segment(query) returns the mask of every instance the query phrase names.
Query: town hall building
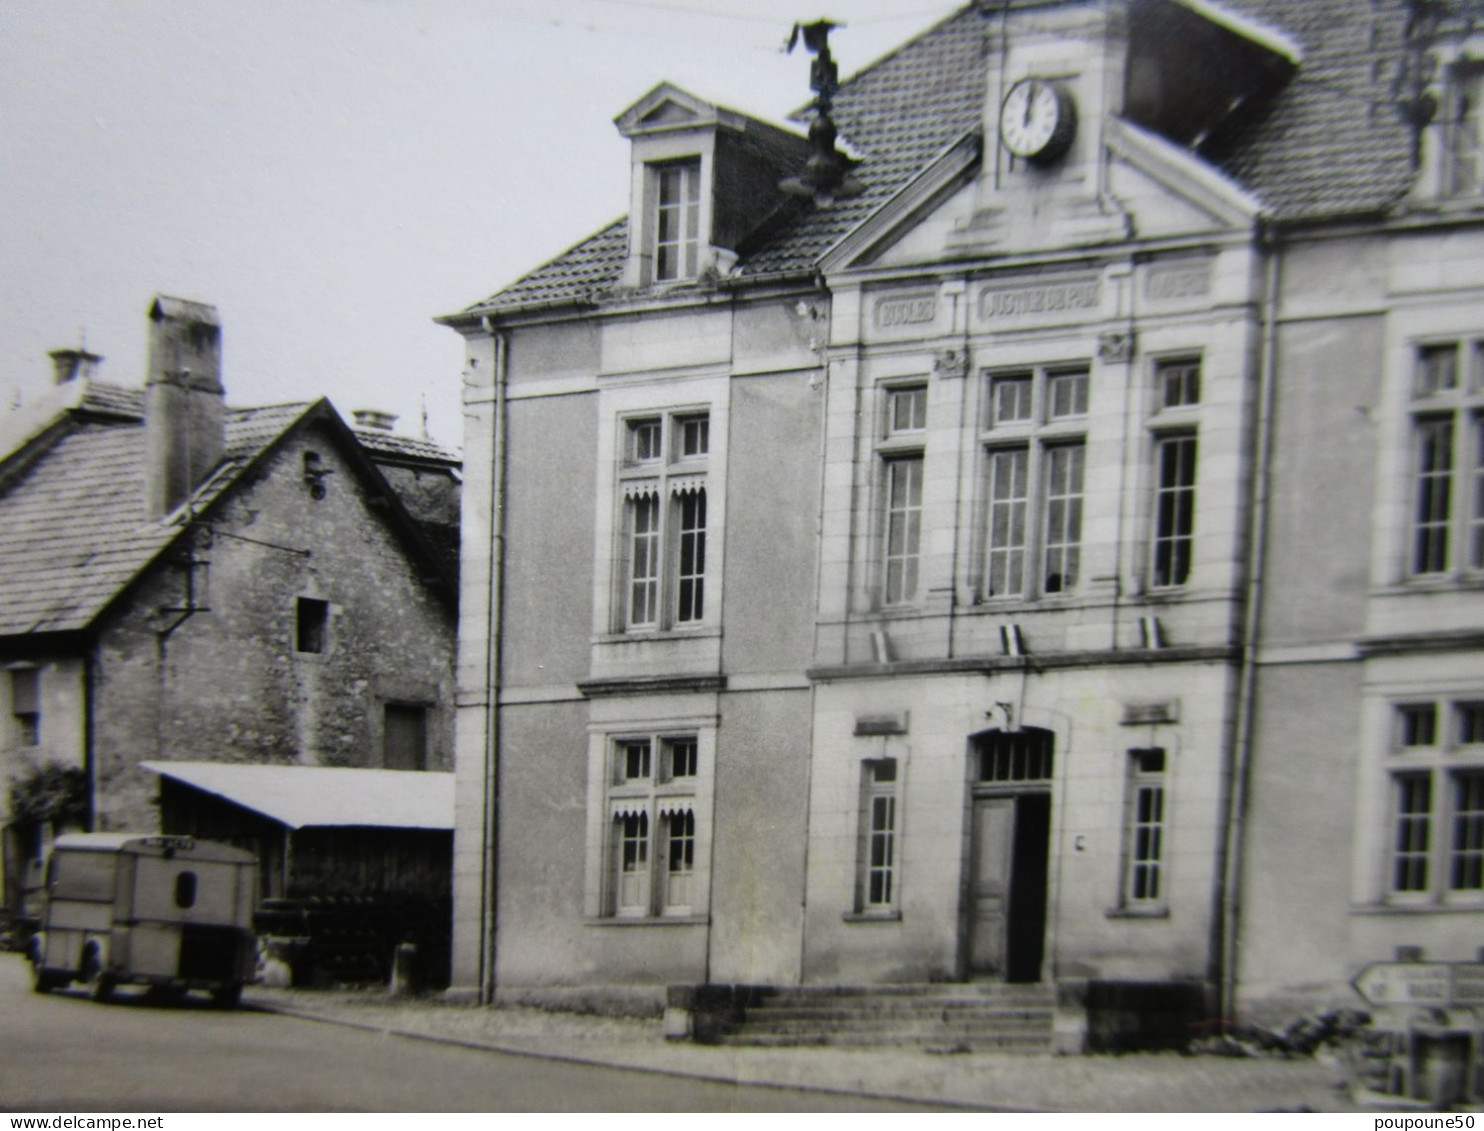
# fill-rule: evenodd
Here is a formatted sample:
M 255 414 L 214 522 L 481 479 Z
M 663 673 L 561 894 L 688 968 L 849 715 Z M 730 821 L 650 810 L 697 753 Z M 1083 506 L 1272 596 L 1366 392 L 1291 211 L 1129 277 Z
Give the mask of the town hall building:
M 506 1001 L 601 997 L 660 1003 L 670 987 L 1043 986 L 1060 1003 L 1178 1000 L 1195 1020 L 1345 1003 L 1356 971 L 1407 946 L 1436 959 L 1473 959 L 1484 920 L 1484 42 L 1460 10 L 1389 0 L 984 0 L 958 12 L 837 88 L 827 26 L 804 28 L 819 96 L 796 133 L 662 83 L 616 119 L 633 152 L 629 215 L 446 322 L 467 341 L 455 855 L 454 983 Z

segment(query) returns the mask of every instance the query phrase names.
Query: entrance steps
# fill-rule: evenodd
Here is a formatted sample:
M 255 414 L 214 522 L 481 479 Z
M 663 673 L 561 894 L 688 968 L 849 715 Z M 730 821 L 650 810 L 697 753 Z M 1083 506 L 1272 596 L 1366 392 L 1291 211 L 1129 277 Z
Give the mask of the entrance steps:
M 725 1044 L 760 1046 L 858 1046 L 903 1045 L 944 1052 L 981 1051 L 1044 1053 L 1052 1049 L 1055 990 L 1052 986 L 987 983 L 933 984 L 856 987 L 800 987 L 758 991 L 719 1040 Z

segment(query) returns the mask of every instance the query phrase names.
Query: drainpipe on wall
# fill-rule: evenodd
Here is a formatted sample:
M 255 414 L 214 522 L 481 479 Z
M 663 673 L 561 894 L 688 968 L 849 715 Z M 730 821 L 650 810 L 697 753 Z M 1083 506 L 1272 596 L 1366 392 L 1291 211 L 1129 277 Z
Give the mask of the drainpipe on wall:
M 95 640 L 87 649 L 83 658 L 83 684 L 84 772 L 87 785 L 87 810 L 85 820 L 85 830 L 89 832 L 99 831 L 98 818 L 98 771 L 96 753 L 96 686 L 99 645 Z
M 1234 756 L 1225 821 L 1222 870 L 1220 981 L 1220 1016 L 1227 1022 L 1235 1022 L 1243 847 L 1256 711 L 1256 656 L 1260 636 L 1276 373 L 1276 340 L 1280 255 L 1276 240 L 1266 239 L 1266 292 L 1262 316 L 1261 367 L 1255 453 L 1249 507 L 1248 554 L 1241 665 L 1237 697 Z
M 826 514 L 829 449 L 831 364 L 830 348 L 833 337 L 833 294 L 822 274 L 814 280 L 822 301 L 828 304 L 827 321 L 822 329 L 823 339 L 816 351 L 821 392 L 819 443 L 819 496 L 814 540 L 815 554 L 813 589 L 813 608 L 812 659 L 817 662 L 820 644 L 820 615 L 824 574 L 823 541 Z M 803 882 L 801 891 L 798 980 L 801 985 L 806 982 L 809 919 L 808 910 L 809 864 L 812 839 L 812 773 L 816 750 L 816 721 L 818 717 L 818 683 L 813 679 L 809 679 L 809 714 L 808 757 L 805 765 Z M 709 982 L 710 929 L 708 925 L 708 962 L 707 977 Z
M 506 390 L 507 338 L 495 328 L 492 317 L 483 321 L 494 345 L 493 370 L 495 409 L 490 520 L 489 599 L 485 692 L 488 713 L 484 747 L 484 808 L 482 834 L 482 899 L 480 941 L 480 1003 L 492 1005 L 495 989 L 495 961 L 498 885 L 497 881 L 500 738 L 499 700 L 501 680 L 506 442 Z

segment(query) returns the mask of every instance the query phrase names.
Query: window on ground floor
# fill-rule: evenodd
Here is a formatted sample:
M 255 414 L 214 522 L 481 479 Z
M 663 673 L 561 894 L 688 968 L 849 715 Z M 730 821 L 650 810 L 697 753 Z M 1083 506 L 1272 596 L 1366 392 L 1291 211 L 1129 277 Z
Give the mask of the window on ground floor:
M 1393 736 L 1388 775 L 1389 817 L 1387 889 L 1403 902 L 1484 898 L 1484 700 L 1460 699 L 1401 703 L 1393 705 Z
M 899 762 L 891 757 L 863 761 L 862 770 L 856 911 L 865 914 L 881 914 L 893 912 L 898 906 L 899 884 Z
M 701 776 L 700 743 L 694 734 L 644 734 L 623 736 L 610 740 L 607 771 L 604 915 L 620 918 L 645 918 L 694 915 L 701 909 L 698 879 L 698 782 Z
M 1131 749 L 1128 753 L 1122 895 L 1122 905 L 1131 909 L 1156 909 L 1164 906 L 1167 890 L 1165 871 L 1167 818 L 1166 751 L 1160 747 Z

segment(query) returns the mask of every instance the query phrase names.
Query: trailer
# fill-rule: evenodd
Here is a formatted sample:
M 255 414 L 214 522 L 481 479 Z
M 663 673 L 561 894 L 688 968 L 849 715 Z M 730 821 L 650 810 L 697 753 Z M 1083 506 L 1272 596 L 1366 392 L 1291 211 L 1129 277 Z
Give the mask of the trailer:
M 95 1001 L 106 1001 L 118 985 L 143 985 L 169 997 L 204 989 L 220 1007 L 234 1007 L 255 969 L 255 942 L 251 927 L 256 900 L 257 859 L 243 849 L 190 837 L 121 833 L 83 833 L 58 837 L 46 862 L 38 931 L 32 942 L 33 987 L 38 994 L 81 981 Z

